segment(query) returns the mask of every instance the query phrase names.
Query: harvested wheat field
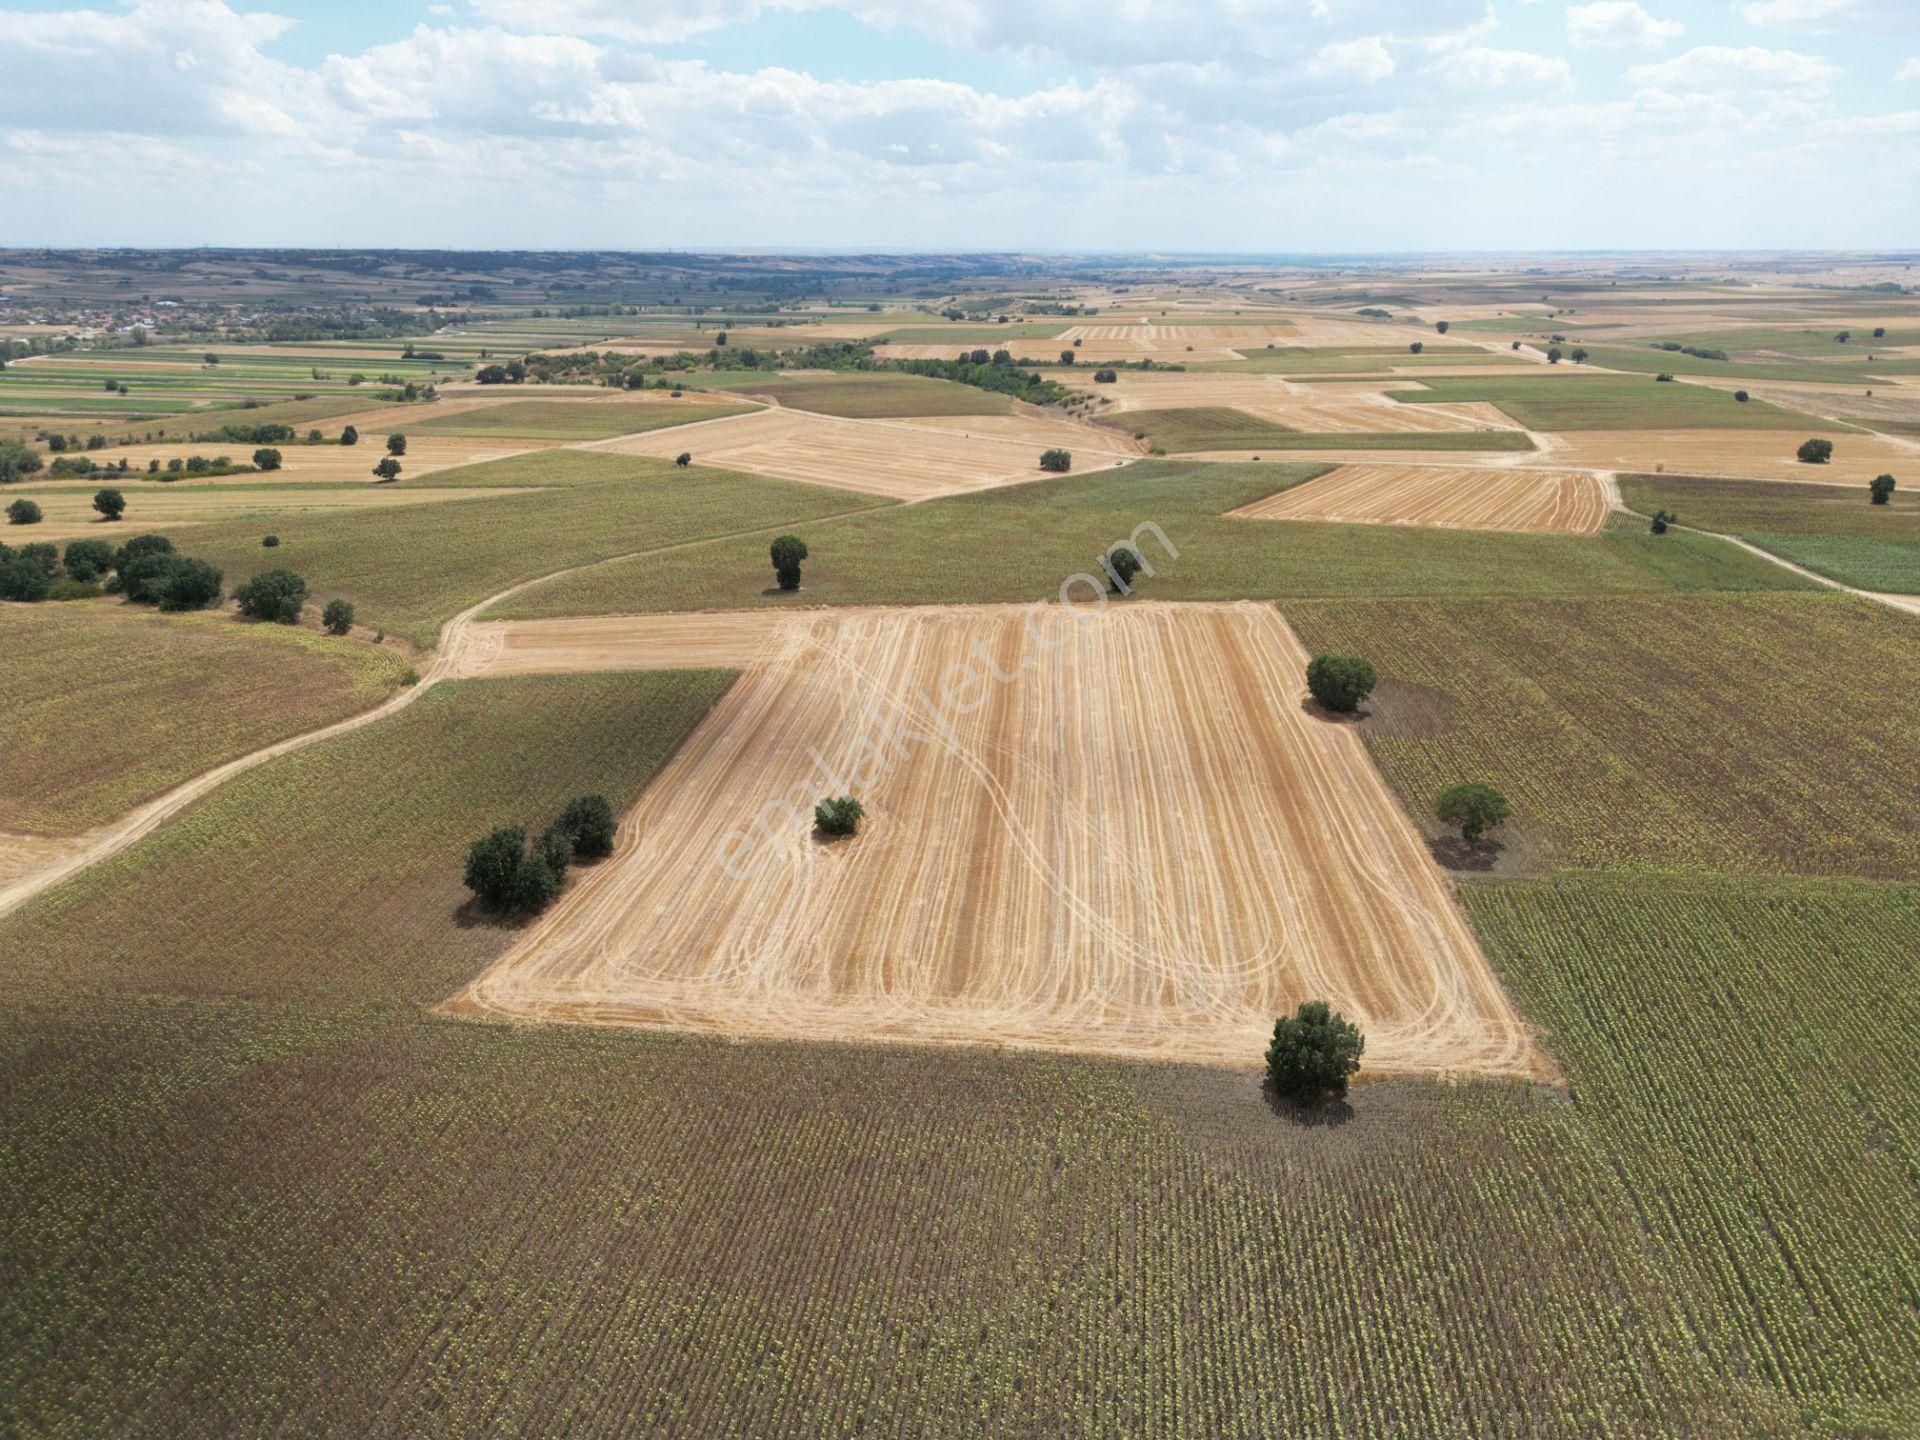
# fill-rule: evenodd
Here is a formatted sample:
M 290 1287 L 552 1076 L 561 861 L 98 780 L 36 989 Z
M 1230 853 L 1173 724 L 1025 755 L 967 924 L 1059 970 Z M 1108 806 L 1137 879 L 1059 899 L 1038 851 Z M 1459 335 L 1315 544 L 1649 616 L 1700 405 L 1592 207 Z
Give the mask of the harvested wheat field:
M 616 856 L 573 883 L 560 902 L 446 1008 L 462 1014 L 690 1029 L 734 1035 L 1011 1045 L 1254 1066 L 1276 1015 L 1309 996 L 1326 998 L 1366 1029 L 1369 1064 L 1383 1071 L 1463 1070 L 1545 1075 L 1549 1067 L 1491 973 L 1442 876 L 1353 731 L 1303 707 L 1305 652 L 1272 606 L 1237 604 L 1117 606 L 1082 616 L 1004 606 L 797 614 L 661 773 L 622 824 Z M 825 844 L 811 833 L 815 799 L 855 792 L 868 810 L 859 836 Z
M 1312 433 L 1342 432 L 1375 433 L 1516 428 L 1512 418 L 1485 401 L 1407 405 L 1390 398 L 1389 387 L 1411 383 L 1386 381 L 1367 386 L 1346 385 L 1318 386 L 1289 381 L 1276 374 L 1121 372 L 1114 383 L 1094 386 L 1094 392 L 1114 402 L 1101 410 L 1101 419 L 1112 422 L 1115 415 L 1138 409 L 1229 407 L 1291 429 Z
M 767 658 L 776 640 L 794 624 L 792 616 L 775 611 L 678 613 L 640 616 L 587 616 L 528 621 L 474 622 L 463 628 L 450 673 L 459 678 L 650 669 L 751 666 Z
M 165 471 L 170 460 L 178 459 L 183 466 L 194 455 L 210 460 L 223 456 L 238 466 L 250 466 L 253 452 L 260 447 L 248 442 L 225 440 L 182 443 L 144 444 L 93 452 L 87 457 L 103 467 L 127 459 L 131 472 L 114 478 L 96 474 L 47 483 L 98 486 L 121 481 L 161 480 L 169 472 L 173 483 L 194 484 L 311 481 L 333 482 L 370 480 L 375 465 L 386 456 L 386 435 L 406 432 L 398 425 L 376 431 L 362 430 L 358 445 L 284 443 L 273 446 L 283 456 L 280 470 L 272 472 L 247 471 L 226 477 Z M 548 447 L 552 442 L 525 439 L 489 440 L 466 437 L 410 436 L 406 452 L 400 459 L 403 482 L 446 469 L 491 461 Z M 331 440 L 339 433 L 330 423 L 326 432 Z M 159 460 L 161 472 L 148 470 L 153 460 Z
M 1015 417 L 1018 427 L 925 425 L 912 421 L 847 419 L 782 409 L 771 410 L 590 444 L 580 448 L 665 457 L 689 451 L 698 463 L 915 501 L 1042 477 L 1038 459 L 1045 449 L 1058 446 L 1076 452 L 1079 470 L 1129 457 L 1134 453 L 1119 436 L 1101 436 L 1088 427 L 1037 417 Z
M 263 484 L 272 477 L 253 475 L 220 482 L 195 480 L 169 485 L 93 477 L 87 482 L 28 492 L 43 508 L 45 519 L 31 529 L 34 540 L 62 540 L 85 536 L 112 539 L 156 527 L 170 530 L 204 523 L 251 518 L 266 520 L 350 509 L 391 508 L 525 493 L 523 487 L 469 488 L 381 484 L 369 477 L 365 484 Z M 92 506 L 92 495 L 104 483 L 120 488 L 129 505 L 120 523 L 105 523 Z
M 1515 468 L 1442 467 L 1386 464 L 1352 464 L 1229 513 L 1236 518 L 1406 525 L 1444 528 L 1596 535 L 1604 527 L 1610 507 L 1606 488 L 1596 476 L 1579 471 L 1553 472 Z
M 1734 478 L 1785 480 L 1803 483 L 1866 486 L 1877 474 L 1911 472 L 1920 460 L 1920 445 L 1876 434 L 1815 425 L 1804 432 L 1794 430 L 1586 431 L 1556 436 L 1554 462 L 1624 472 L 1668 473 Z M 1800 441 L 1817 435 L 1834 441 L 1834 458 L 1824 465 L 1799 463 L 1794 454 Z

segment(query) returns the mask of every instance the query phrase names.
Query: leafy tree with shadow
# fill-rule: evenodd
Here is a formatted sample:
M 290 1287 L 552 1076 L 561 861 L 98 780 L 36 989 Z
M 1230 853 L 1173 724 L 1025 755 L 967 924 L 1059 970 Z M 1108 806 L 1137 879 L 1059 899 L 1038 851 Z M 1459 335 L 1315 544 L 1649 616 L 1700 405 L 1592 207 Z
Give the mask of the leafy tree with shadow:
M 1377 682 L 1376 672 L 1370 662 L 1361 657 L 1324 653 L 1313 658 L 1308 665 L 1306 675 L 1309 690 L 1315 700 L 1329 710 L 1340 713 L 1351 713 L 1368 697 Z
M 807 558 L 809 553 L 807 545 L 797 536 L 786 534 L 776 538 L 770 545 L 770 557 L 780 590 L 792 591 L 800 587 L 801 580 L 801 562 Z
M 860 823 L 864 816 L 864 809 L 858 800 L 850 796 L 823 799 L 815 806 L 815 826 L 824 834 L 831 836 L 850 836 L 856 834 Z
M 15 500 L 9 504 L 6 511 L 9 524 L 21 526 L 40 523 L 43 519 L 42 508 L 32 500 L 21 498 Z
M 1477 843 L 1488 829 L 1496 827 L 1511 817 L 1511 807 L 1505 796 L 1493 786 L 1480 782 L 1467 782 L 1452 786 L 1441 793 L 1436 802 L 1435 813 L 1442 822 L 1458 828 L 1463 839 L 1470 843 Z
M 1831 460 L 1834 450 L 1833 441 L 1819 438 L 1810 438 L 1802 443 L 1796 452 L 1798 460 L 1803 463 L 1814 464 L 1826 464 Z
M 349 633 L 354 622 L 355 610 L 353 604 L 343 598 L 336 597 L 328 602 L 324 608 L 322 616 L 323 626 L 328 633 L 335 636 L 344 636 Z
M 1266 1055 L 1267 1076 L 1273 1090 L 1279 1097 L 1301 1103 L 1315 1103 L 1330 1097 L 1345 1097 L 1352 1076 L 1359 1071 L 1366 1041 L 1358 1028 L 1322 1000 L 1302 1002 L 1293 1016 L 1277 1019 Z
M 1896 489 L 1895 477 L 1890 474 L 1883 474 L 1876 477 L 1870 484 L 1870 502 L 1875 505 L 1887 505 Z
M 258 574 L 234 592 L 242 613 L 259 620 L 285 624 L 298 624 L 308 593 L 308 588 L 303 576 L 286 569 L 275 569 Z
M 567 804 L 558 822 L 571 839 L 574 855 L 582 860 L 604 858 L 612 853 L 617 829 L 613 809 L 605 796 L 597 794 L 576 797 Z
M 126 499 L 118 489 L 105 488 L 96 493 L 92 501 L 93 508 L 107 521 L 116 522 L 122 517 L 126 507 Z

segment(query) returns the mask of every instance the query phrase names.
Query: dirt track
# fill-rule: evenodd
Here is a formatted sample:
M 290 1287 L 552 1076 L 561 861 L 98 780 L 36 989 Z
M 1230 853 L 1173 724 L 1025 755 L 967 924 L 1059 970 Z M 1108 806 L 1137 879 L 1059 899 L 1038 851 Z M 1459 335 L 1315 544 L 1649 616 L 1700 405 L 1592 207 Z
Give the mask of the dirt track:
M 1593 475 L 1569 471 L 1370 464 L 1349 465 L 1229 513 L 1238 518 L 1387 524 L 1506 531 L 1595 534 L 1604 527 L 1610 506 L 1607 488 Z
M 1305 997 L 1325 997 L 1364 1025 L 1374 1069 L 1549 1073 L 1455 907 L 1448 886 L 1352 730 L 1302 708 L 1305 653 L 1272 606 L 1248 604 L 1118 606 L 1084 623 L 1050 612 L 1065 639 L 1051 650 L 1032 636 L 1024 607 L 939 607 L 881 613 L 793 615 L 760 667 L 745 674 L 625 819 L 615 858 L 577 878 L 554 909 L 446 1008 L 459 1013 L 815 1038 L 1007 1044 L 1256 1066 L 1274 1016 Z M 840 788 L 858 791 L 870 817 L 858 838 L 828 845 L 811 836 L 812 800 Z M 957 689 L 970 714 L 936 698 L 962 663 L 980 678 Z

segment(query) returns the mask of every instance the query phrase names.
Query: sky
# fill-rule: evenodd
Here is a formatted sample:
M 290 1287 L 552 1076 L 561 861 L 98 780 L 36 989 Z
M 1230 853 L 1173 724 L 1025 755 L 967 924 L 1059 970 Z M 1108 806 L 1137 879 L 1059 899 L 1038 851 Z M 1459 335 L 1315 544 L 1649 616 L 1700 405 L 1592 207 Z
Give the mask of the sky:
M 1351 252 L 1920 247 L 1920 0 L 891 0 L 264 0 L 129 0 L 79 9 L 69 0 L 0 0 L 0 245 L 231 245 L 513 248 Z

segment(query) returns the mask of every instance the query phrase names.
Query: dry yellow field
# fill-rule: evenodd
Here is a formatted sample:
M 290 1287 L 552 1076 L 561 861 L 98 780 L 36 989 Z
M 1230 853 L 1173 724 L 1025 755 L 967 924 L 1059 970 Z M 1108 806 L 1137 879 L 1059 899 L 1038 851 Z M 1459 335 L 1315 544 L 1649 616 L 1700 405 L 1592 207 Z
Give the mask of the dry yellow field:
M 86 536 L 119 540 L 150 527 L 180 528 L 214 521 L 253 518 L 262 520 L 341 509 L 386 508 L 497 497 L 523 492 L 518 487 L 465 488 L 388 485 L 372 481 L 349 488 L 285 485 L 258 489 L 258 482 L 272 478 L 258 475 L 217 483 L 168 485 L 97 479 L 28 492 L 42 507 L 45 519 L 32 527 L 0 527 L 0 539 L 62 540 Z M 103 484 L 118 487 L 127 500 L 128 509 L 119 523 L 110 526 L 92 508 L 91 497 Z M 256 482 L 255 487 L 239 483 L 245 478 Z
M 911 500 L 987 488 L 1042 477 L 1038 461 L 1043 450 L 1057 446 L 1072 451 L 1081 470 L 1132 457 L 1135 453 L 1120 435 L 1104 435 L 1090 427 L 1036 416 L 988 417 L 1000 422 L 990 426 L 970 423 L 961 427 L 916 420 L 855 420 L 774 408 L 749 414 L 583 445 L 578 448 L 667 457 L 690 451 L 699 463 Z
M 1863 432 L 1825 431 L 1836 447 L 1830 464 L 1806 465 L 1794 458 L 1798 444 L 1809 435 L 1789 430 L 1700 430 L 1670 431 L 1587 431 L 1554 436 L 1553 463 L 1624 472 L 1651 472 L 1792 481 L 1803 483 L 1863 486 L 1880 473 L 1912 472 L 1920 462 L 1920 443 Z
M 1336 432 L 1373 433 L 1517 428 L 1514 421 L 1490 403 L 1470 402 L 1407 405 L 1392 399 L 1389 391 L 1411 382 L 1390 380 L 1365 383 L 1310 384 L 1287 380 L 1278 375 L 1205 372 L 1168 373 L 1127 371 L 1111 383 L 1087 383 L 1080 387 L 1113 403 L 1100 409 L 1103 418 L 1136 409 L 1232 408 L 1288 428 L 1311 433 Z
M 452 677 L 463 678 L 617 670 L 752 666 L 765 659 L 780 636 L 793 624 L 792 616 L 775 610 L 679 613 L 644 616 L 588 616 L 529 621 L 475 622 L 465 627 L 449 669 Z
M 1442 467 L 1388 464 L 1352 464 L 1228 513 L 1237 518 L 1387 524 L 1484 530 L 1594 534 L 1602 530 L 1611 507 L 1606 488 L 1595 475 L 1577 471 L 1553 472 L 1515 468 Z
M 1090 1051 L 1246 1067 L 1257 1065 L 1276 1014 L 1322 996 L 1365 1028 L 1372 1069 L 1548 1074 L 1551 1069 L 1488 968 L 1444 878 L 1350 727 L 1320 719 L 1303 706 L 1306 653 L 1272 606 L 1139 604 L 1083 614 L 1002 606 L 794 614 L 623 820 L 614 858 L 581 874 L 509 952 L 444 1006 L 455 1013 L 822 1039 L 984 1044 Z M 868 810 L 859 836 L 826 844 L 811 833 L 815 799 L 855 792 Z
M 386 455 L 385 438 L 390 433 L 405 433 L 400 425 L 387 425 L 377 431 L 362 429 L 358 445 L 284 443 L 274 446 L 283 455 L 280 471 L 224 476 L 225 484 L 300 481 L 371 481 L 373 468 Z M 403 482 L 438 471 L 507 457 L 550 446 L 556 442 L 517 439 L 489 440 L 466 437 L 410 436 L 406 454 L 400 458 Z M 144 444 L 90 452 L 87 457 L 101 465 L 115 465 L 125 457 L 132 472 L 118 479 L 129 481 L 158 480 L 147 468 L 157 458 L 163 471 L 169 460 L 179 458 L 183 464 L 195 454 L 211 460 L 223 455 L 237 465 L 248 465 L 257 446 L 244 442 L 226 440 L 173 444 Z M 116 483 L 114 478 L 95 475 L 45 483 L 99 486 Z M 222 477 L 181 474 L 174 483 L 222 484 Z M 330 421 L 324 431 L 330 439 L 339 432 Z

